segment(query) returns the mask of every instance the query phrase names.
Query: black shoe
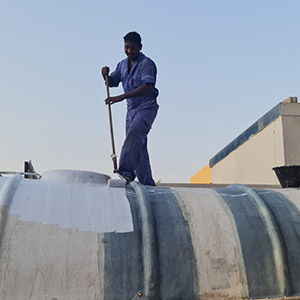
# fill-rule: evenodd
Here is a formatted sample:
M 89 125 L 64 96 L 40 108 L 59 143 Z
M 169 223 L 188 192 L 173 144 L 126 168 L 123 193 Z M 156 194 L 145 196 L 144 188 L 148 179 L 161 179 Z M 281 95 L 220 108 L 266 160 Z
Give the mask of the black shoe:
M 134 179 L 130 177 L 126 176 L 122 177 L 126 180 L 126 185 L 133 181 Z

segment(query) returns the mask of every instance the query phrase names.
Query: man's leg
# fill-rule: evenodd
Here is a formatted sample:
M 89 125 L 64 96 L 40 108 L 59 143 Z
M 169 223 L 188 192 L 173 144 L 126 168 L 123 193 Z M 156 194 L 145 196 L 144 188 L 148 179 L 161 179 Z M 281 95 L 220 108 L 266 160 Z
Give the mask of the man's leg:
M 156 185 L 153 179 L 152 174 L 150 163 L 150 161 L 147 148 L 147 138 L 144 144 L 142 151 L 142 155 L 139 162 L 136 166 L 135 172 L 139 182 L 145 185 L 150 185 L 154 186 Z
M 146 144 L 147 137 L 157 113 L 157 110 L 152 110 L 148 109 L 136 113 L 127 124 L 126 133 L 126 138 L 123 145 L 120 158 L 119 174 L 124 177 L 129 177 L 133 179 L 135 178 L 135 171 L 143 156 L 146 155 L 145 158 L 149 162 L 148 152 L 144 150 L 147 149 L 147 142 Z M 150 171 L 150 178 L 152 178 L 151 173 L 150 165 L 146 167 L 145 172 Z M 144 167 L 142 164 L 140 169 Z M 149 177 L 145 175 L 142 177 Z M 138 172 L 141 174 L 141 171 Z

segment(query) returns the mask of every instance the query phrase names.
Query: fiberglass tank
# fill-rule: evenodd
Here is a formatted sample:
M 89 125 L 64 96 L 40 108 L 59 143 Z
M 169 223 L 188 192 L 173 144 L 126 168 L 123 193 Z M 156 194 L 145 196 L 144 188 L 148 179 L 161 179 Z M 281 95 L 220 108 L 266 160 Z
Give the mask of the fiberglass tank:
M 0 177 L 0 299 L 9 300 L 27 299 L 34 300 L 125 300 L 138 299 L 161 300 L 217 299 L 236 298 L 297 297 L 300 293 L 300 189 L 280 189 L 276 190 L 252 189 L 248 186 L 234 185 L 222 189 L 200 188 L 173 188 L 144 186 L 134 181 L 124 188 L 111 188 L 107 186 L 108 176 L 91 172 L 67 171 L 47 171 L 40 180 L 25 179 L 19 175 L 11 177 Z

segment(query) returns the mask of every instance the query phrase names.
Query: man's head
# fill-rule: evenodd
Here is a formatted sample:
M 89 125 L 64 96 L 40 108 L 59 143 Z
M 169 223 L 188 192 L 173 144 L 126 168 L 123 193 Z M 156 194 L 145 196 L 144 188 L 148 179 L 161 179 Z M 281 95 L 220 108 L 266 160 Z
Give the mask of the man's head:
M 135 61 L 137 59 L 142 48 L 141 39 L 140 35 L 136 32 L 130 32 L 124 36 L 124 49 L 127 56 L 131 61 Z

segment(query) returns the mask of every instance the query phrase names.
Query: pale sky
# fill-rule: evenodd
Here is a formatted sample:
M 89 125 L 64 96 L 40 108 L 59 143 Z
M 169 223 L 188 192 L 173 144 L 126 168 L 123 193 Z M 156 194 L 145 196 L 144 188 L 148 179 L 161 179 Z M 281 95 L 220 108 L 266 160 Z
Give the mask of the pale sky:
M 142 35 L 143 53 L 154 60 L 158 68 L 157 87 L 160 92 L 158 99 L 160 110 L 149 137 L 149 149 L 154 178 L 163 182 L 189 182 L 191 176 L 204 167 L 213 156 L 270 109 L 289 96 L 300 96 L 299 56 L 300 50 L 300 0 L 206 0 L 123 1 L 35 0 L 1 0 L 0 5 L 0 101 L 1 105 L 0 114 L 1 126 L 0 171 L 23 171 L 23 161 L 31 159 L 37 172 L 41 174 L 48 170 L 63 169 L 87 170 L 112 175 L 111 149 L 107 108 L 104 104 L 106 89 L 100 74 L 101 66 L 108 65 L 112 71 L 118 62 L 126 57 L 123 51 L 123 36 L 130 31 L 137 31 Z M 112 106 L 117 153 L 118 155 L 124 139 L 124 122 L 126 110 L 126 102 Z M 120 94 L 122 89 L 111 89 L 111 95 Z

